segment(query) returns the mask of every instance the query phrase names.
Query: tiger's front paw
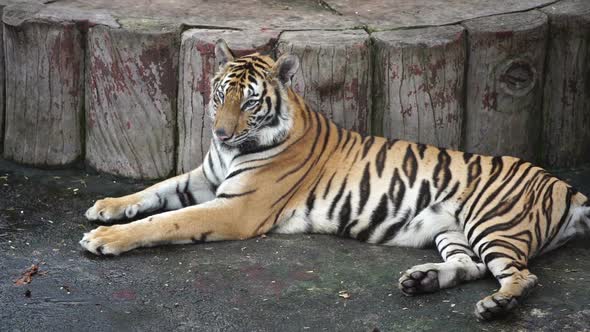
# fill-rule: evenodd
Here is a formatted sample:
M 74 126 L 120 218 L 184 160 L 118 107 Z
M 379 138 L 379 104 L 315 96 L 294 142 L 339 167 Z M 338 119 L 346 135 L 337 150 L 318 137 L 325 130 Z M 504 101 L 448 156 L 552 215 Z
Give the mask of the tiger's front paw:
M 85 213 L 86 218 L 91 221 L 112 222 L 119 220 L 132 218 L 136 216 L 140 209 L 140 205 L 138 201 L 127 197 L 121 197 L 119 198 L 107 198 L 99 200 L 89 209 Z
M 87 233 L 85 233 L 80 243 L 82 247 L 96 255 L 118 255 L 122 253 L 133 249 L 138 246 L 132 238 L 133 232 L 128 229 L 127 225 L 115 225 L 113 226 L 101 226 Z

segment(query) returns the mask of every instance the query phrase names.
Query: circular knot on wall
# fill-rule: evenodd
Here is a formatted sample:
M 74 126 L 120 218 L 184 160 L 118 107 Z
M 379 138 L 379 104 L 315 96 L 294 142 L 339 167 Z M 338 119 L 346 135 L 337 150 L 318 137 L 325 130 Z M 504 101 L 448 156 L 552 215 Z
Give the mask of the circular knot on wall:
M 537 72 L 531 63 L 526 59 L 512 59 L 503 64 L 499 69 L 499 80 L 501 89 L 507 94 L 512 96 L 519 97 L 524 96 L 530 92 L 535 86 L 537 79 Z

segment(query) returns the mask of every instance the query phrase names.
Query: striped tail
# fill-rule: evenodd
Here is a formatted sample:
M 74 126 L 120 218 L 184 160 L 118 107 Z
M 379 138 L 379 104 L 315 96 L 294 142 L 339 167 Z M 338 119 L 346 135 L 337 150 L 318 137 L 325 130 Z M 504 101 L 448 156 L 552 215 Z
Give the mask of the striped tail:
M 577 235 L 590 236 L 590 199 L 584 195 L 578 192 L 572 199 L 572 207 L 573 205 L 572 214 L 574 219 L 576 223 L 576 230 Z

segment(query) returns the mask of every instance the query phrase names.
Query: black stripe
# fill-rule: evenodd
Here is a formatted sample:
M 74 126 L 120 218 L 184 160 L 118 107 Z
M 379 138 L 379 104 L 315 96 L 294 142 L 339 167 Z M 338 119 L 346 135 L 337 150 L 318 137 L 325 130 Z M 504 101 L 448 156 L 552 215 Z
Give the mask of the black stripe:
M 387 149 L 386 143 L 384 143 L 381 148 L 377 154 L 375 163 L 378 175 L 378 177 L 381 177 L 382 175 L 385 164 Z
M 190 180 L 191 175 L 188 172 L 186 183 L 183 191 L 187 198 L 190 206 L 198 204 L 197 203 L 197 202 L 191 191 L 189 190 Z
M 346 138 L 344 143 L 341 149 L 344 149 L 348 143 L 351 137 L 351 131 L 347 130 L 346 133 Z
M 221 193 L 217 195 L 217 198 L 232 198 L 244 196 L 248 195 L 252 193 L 256 192 L 256 189 L 241 193 L 230 194 L 226 193 Z
M 318 185 L 323 177 L 325 173 L 325 169 L 320 175 L 313 186 L 306 200 L 306 214 L 308 217 L 310 213 L 314 207 L 316 198 L 316 194 L 315 193 Z
M 337 126 L 338 135 L 337 140 L 337 145 L 338 145 L 342 142 L 343 130 L 345 129 L 341 128 L 343 127 Z
M 571 199 L 573 195 L 573 191 L 572 188 L 568 188 L 565 200 L 566 206 L 565 210 L 557 226 L 557 227 L 554 228 L 555 230 L 551 237 L 545 239 L 545 243 L 542 248 L 541 251 L 543 251 L 554 239 L 561 229 L 563 225 L 566 221 L 569 214 L 569 212 L 571 205 Z
M 353 142 L 352 142 L 350 147 L 346 154 L 345 158 L 348 158 L 352 150 L 355 146 L 356 145 L 357 137 L 355 137 L 357 136 L 353 137 Z M 358 152 L 357 150 L 357 154 L 358 156 Z M 356 161 L 356 156 L 355 159 Z
M 443 247 L 439 248 L 438 247 L 440 244 L 441 243 L 437 244 L 438 251 L 442 254 L 444 250 L 451 246 L 457 246 L 461 247 L 470 251 L 472 251 L 471 247 L 467 245 L 460 243 L 456 243 L 448 241 L 450 242 L 446 244 Z M 447 238 L 443 239 L 444 240 Z
M 417 143 L 417 147 L 419 154 L 420 158 L 423 159 L 424 157 L 425 149 L 426 151 L 427 147 L 425 144 Z
M 433 174 L 433 183 L 438 193 L 434 196 L 436 200 L 442 192 L 446 189 L 452 177 L 450 168 L 451 158 L 445 149 L 440 149 L 438 156 L 438 161 L 435 167 Z
M 334 172 L 330 178 L 328 182 L 323 195 L 323 199 L 326 199 L 327 196 L 331 187 L 332 182 L 336 174 L 336 172 Z
M 365 206 L 369 198 L 371 185 L 370 187 L 370 162 L 368 162 L 365 167 L 363 175 L 360 183 L 359 190 L 359 197 L 360 195 L 359 201 L 358 216 L 362 213 Z
M 189 203 L 191 206 L 194 205 L 198 204 L 198 203 L 191 191 L 186 191 L 186 193 Z
M 160 208 L 164 208 L 166 204 L 166 200 L 162 198 L 160 194 L 156 192 L 155 194 L 158 200 L 158 207 Z
M 356 224 L 357 226 L 358 220 L 353 220 L 352 222 L 347 225 L 342 234 L 343 237 L 351 237 L 351 230 Z
M 521 259 L 526 258 L 528 258 L 524 252 L 516 246 L 513 244 L 504 240 L 499 239 L 495 239 L 485 244 L 486 250 L 492 249 L 496 247 L 500 247 L 506 249 L 507 249 L 517 254 L 517 258 Z M 484 252 L 482 249 L 482 253 Z
M 198 239 L 196 236 L 193 236 L 191 239 L 192 243 L 197 244 L 203 243 L 206 242 L 208 235 L 212 234 L 212 231 L 207 231 L 209 232 L 203 232 Z
M 427 180 L 423 180 L 420 187 L 416 204 L 416 209 L 415 211 L 416 215 L 430 204 L 431 198 L 429 182 Z
M 383 194 L 377 208 L 373 211 L 368 227 L 363 230 L 357 235 L 357 239 L 364 242 L 370 239 L 371 236 L 375 230 L 386 218 L 388 214 L 388 202 L 387 195 Z
M 176 188 L 176 193 L 180 203 L 182 207 L 186 207 L 190 205 L 185 196 L 181 191 L 180 188 L 179 183 L 177 183 Z
M 282 116 L 282 99 L 279 92 L 275 91 L 276 102 L 275 109 L 275 113 L 273 119 L 269 124 L 268 126 L 271 127 L 275 127 L 279 125 L 281 121 L 279 121 Z M 271 99 L 270 96 L 267 96 L 266 99 L 269 111 L 271 109 L 272 105 Z
M 416 178 L 417 172 L 417 166 L 418 168 L 417 160 L 413 151 L 412 150 L 411 145 L 408 145 L 403 161 L 403 170 L 405 174 L 409 179 L 409 184 L 411 188 L 414 184 Z
M 238 147 L 239 153 L 234 156 L 232 160 L 234 160 L 239 157 L 248 154 L 253 154 L 262 152 L 270 150 L 283 144 L 287 139 L 280 141 L 274 141 L 268 145 L 261 145 L 256 141 L 248 141 Z
M 464 254 L 468 256 L 470 256 L 470 252 L 468 252 L 462 249 L 454 249 L 456 250 L 449 251 L 449 252 L 445 254 L 445 262 L 450 257 L 457 254 Z
M 277 200 L 273 203 L 271 207 L 274 207 L 278 202 L 283 200 L 285 197 L 290 196 L 278 210 L 275 215 L 275 218 L 272 225 L 276 224 L 283 210 L 289 202 L 290 198 L 292 198 L 298 191 L 301 185 L 304 181 L 311 170 L 317 165 L 321 158 L 318 157 L 313 161 L 309 167 L 305 172 L 288 191 Z M 328 142 L 329 136 L 327 132 L 324 136 L 324 143 L 321 150 L 319 152 L 318 156 L 322 156 L 324 152 Z M 321 120 L 324 121 L 325 125 L 329 127 L 329 121 L 321 114 Z M 318 112 L 314 112 L 318 117 Z M 319 123 L 320 118 L 317 118 Z M 325 160 L 323 166 L 326 162 Z
M 482 171 L 481 164 L 481 158 L 478 156 L 473 162 L 468 165 L 468 170 L 467 187 L 469 187 L 474 180 L 480 176 Z
M 473 155 L 472 153 L 463 152 L 463 157 L 465 164 L 467 164 Z M 478 157 L 479 159 L 479 156 Z
M 391 139 L 387 141 L 387 145 L 388 149 L 391 149 L 395 144 L 396 143 L 400 141 L 397 139 Z
M 392 201 L 393 205 L 393 212 L 396 213 L 398 212 L 401 206 L 405 193 L 406 188 L 404 183 L 399 175 L 398 169 L 396 168 L 392 177 L 391 180 L 388 192 L 389 196 Z
M 402 227 L 408 222 L 412 213 L 411 209 L 407 209 L 404 213 L 401 219 L 397 222 L 393 224 L 387 229 L 382 238 L 378 243 L 381 244 L 388 242 L 394 238 Z
M 368 153 L 374 142 L 374 136 L 369 136 L 363 145 L 362 159 L 364 159 Z
M 219 161 L 222 168 L 223 169 L 225 170 L 226 168 L 226 166 L 220 155 L 220 153 L 218 149 L 217 145 L 215 142 L 212 144 L 214 148 Z
M 459 186 L 459 182 L 456 182 L 455 184 L 449 193 L 440 201 L 438 202 L 443 202 L 451 198 L 457 193 Z
M 507 222 L 501 223 L 486 227 L 473 239 L 472 238 L 473 233 L 477 227 L 491 218 L 505 214 L 512 210 L 516 204 L 520 201 L 520 197 L 518 195 L 510 201 L 506 202 L 501 202 L 498 207 L 488 212 L 482 219 L 478 220 L 477 224 L 473 225 L 466 235 L 474 247 L 485 237 L 495 232 L 508 230 L 521 223 L 528 215 L 532 206 L 532 201 L 530 198 L 522 210 L 513 218 Z M 480 246 L 479 253 L 481 257 L 481 248 Z
M 343 204 L 339 213 L 339 225 L 337 233 L 338 234 L 342 236 L 347 225 L 350 221 L 351 213 L 351 193 L 349 192 L 345 200 L 344 204 Z
M 322 122 L 320 118 L 319 113 L 315 112 L 317 124 L 315 139 L 313 140 L 313 144 L 307 155 L 303 161 L 295 167 L 290 170 L 277 179 L 276 183 L 280 182 L 290 175 L 296 172 L 308 163 L 311 158 L 315 155 L 315 150 L 322 132 Z M 330 131 L 329 124 L 326 129 L 324 144 L 322 151 L 323 152 L 327 143 L 327 139 L 329 136 L 329 129 Z
M 493 252 L 486 255 L 485 256 L 483 260 L 486 265 L 489 266 L 489 263 L 497 259 L 503 259 L 501 258 L 508 259 L 513 261 L 516 259 L 515 258 L 507 254 L 506 254 L 499 252 Z
M 475 211 L 479 201 L 483 196 L 486 191 L 496 180 L 499 176 L 502 170 L 503 166 L 502 160 L 498 157 L 494 157 L 492 160 L 492 168 L 489 175 L 491 175 L 486 183 L 482 188 L 472 204 L 466 217 L 464 221 L 466 224 L 471 218 L 472 213 Z M 461 210 L 463 206 L 468 200 L 464 200 Z M 459 210 L 456 211 L 459 212 Z
M 337 194 L 331 204 L 330 207 L 328 215 L 328 217 L 331 221 L 337 202 L 338 203 L 342 196 L 347 183 L 347 177 L 345 177 L 344 181 L 343 181 Z
M 218 183 L 221 182 L 219 178 L 218 178 L 216 173 L 215 170 L 211 155 L 211 153 L 209 153 L 208 155 L 207 153 L 208 164 L 210 169 L 213 174 L 211 174 L 215 177 L 215 181 Z
M 225 180 L 227 180 L 242 173 L 246 171 L 252 170 L 262 167 L 260 166 L 253 166 L 251 167 L 247 167 L 240 169 L 236 170 L 232 172 L 226 176 Z

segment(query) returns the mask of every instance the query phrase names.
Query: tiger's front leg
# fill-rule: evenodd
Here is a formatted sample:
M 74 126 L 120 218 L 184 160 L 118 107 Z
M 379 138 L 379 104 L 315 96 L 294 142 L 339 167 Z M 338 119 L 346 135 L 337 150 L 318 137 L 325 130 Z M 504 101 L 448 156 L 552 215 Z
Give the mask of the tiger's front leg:
M 211 200 L 215 197 L 214 186 L 209 182 L 204 173 L 201 166 L 193 171 L 171 178 L 156 184 L 142 191 L 122 197 L 114 198 L 107 198 L 99 200 L 89 209 L 86 211 L 85 215 L 88 220 L 108 223 L 124 219 L 129 219 L 134 217 L 140 213 L 148 213 L 164 209 L 169 210 L 173 210 L 192 205 L 200 204 Z
M 252 237 L 266 232 L 273 226 L 260 223 L 261 218 L 255 214 L 256 209 L 244 209 L 248 204 L 240 204 L 240 200 L 219 198 L 202 204 L 174 211 L 159 214 L 127 224 L 99 227 L 85 234 L 80 243 L 86 250 L 98 255 L 118 255 L 124 252 L 140 247 L 147 247 L 164 244 L 178 244 L 225 240 L 240 240 Z

